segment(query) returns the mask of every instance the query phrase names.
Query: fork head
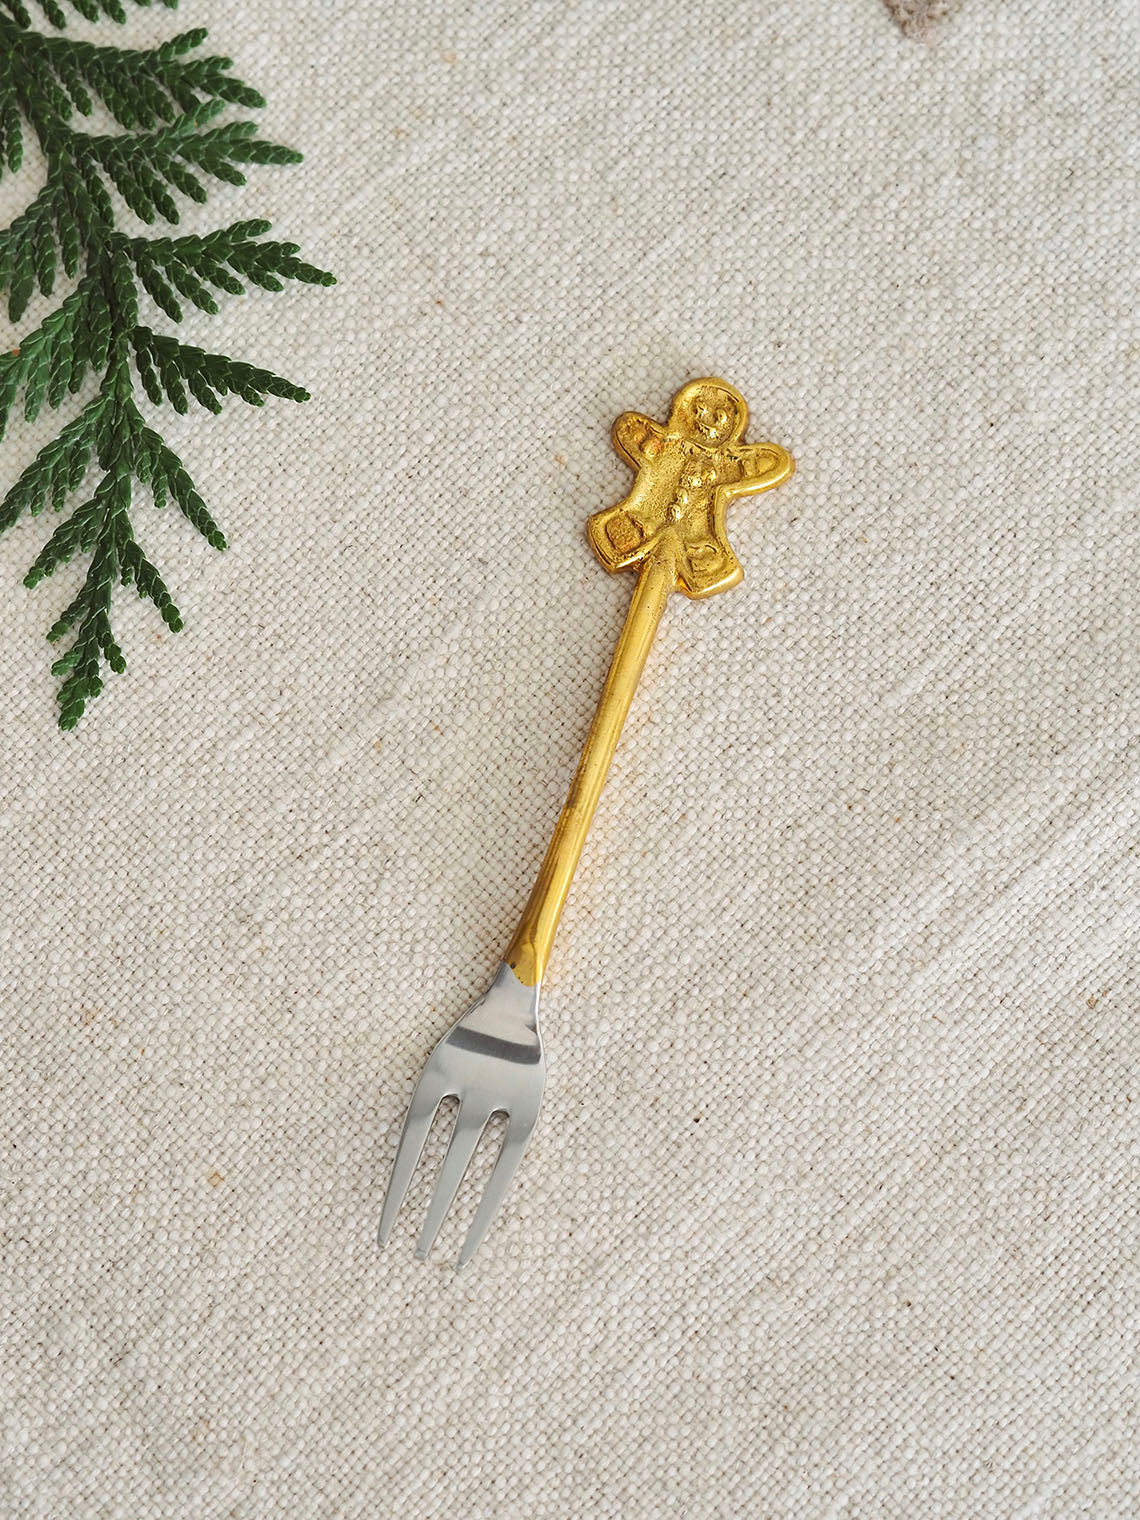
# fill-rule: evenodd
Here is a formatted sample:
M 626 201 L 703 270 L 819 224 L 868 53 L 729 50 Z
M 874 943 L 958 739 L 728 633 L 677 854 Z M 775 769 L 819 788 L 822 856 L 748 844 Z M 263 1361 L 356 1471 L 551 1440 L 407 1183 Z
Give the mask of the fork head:
M 440 1103 L 451 1096 L 460 1102 L 447 1150 L 416 1249 L 417 1257 L 425 1258 L 454 1199 L 487 1122 L 495 1114 L 505 1114 L 507 1125 L 502 1145 L 459 1256 L 457 1270 L 472 1258 L 509 1186 L 536 1123 L 545 1081 L 544 1054 L 537 1023 L 539 986 L 525 986 L 504 963 L 488 991 L 452 1027 L 432 1053 L 415 1090 L 403 1128 L 381 1214 L 378 1243 L 385 1246 Z

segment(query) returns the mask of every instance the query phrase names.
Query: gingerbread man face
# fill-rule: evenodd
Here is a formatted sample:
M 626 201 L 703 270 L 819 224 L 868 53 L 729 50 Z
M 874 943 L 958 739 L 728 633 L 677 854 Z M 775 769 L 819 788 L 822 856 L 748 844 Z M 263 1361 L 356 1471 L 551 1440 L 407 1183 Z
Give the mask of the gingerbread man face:
M 668 426 L 678 434 L 689 437 L 712 449 L 723 448 L 740 442 L 747 427 L 748 409 L 743 397 L 737 391 L 721 382 L 695 381 L 683 388 L 674 399 Z
M 731 500 L 772 488 L 790 475 L 794 464 L 787 452 L 775 443 L 743 444 L 749 413 L 742 394 L 722 380 L 701 379 L 690 382 L 675 396 L 666 426 L 638 413 L 622 413 L 613 426 L 614 447 L 638 472 L 632 491 L 624 501 L 589 518 L 588 533 L 593 549 L 608 570 L 615 571 L 641 564 L 649 555 L 672 557 L 677 588 L 697 599 L 725 590 L 738 583 L 744 573 L 725 535 L 725 510 Z

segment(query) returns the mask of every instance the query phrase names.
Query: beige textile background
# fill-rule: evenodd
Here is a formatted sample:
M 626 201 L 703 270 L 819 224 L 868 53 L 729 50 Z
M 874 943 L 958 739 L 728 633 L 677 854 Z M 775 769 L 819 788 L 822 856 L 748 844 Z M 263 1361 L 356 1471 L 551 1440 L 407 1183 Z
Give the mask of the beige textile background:
M 265 133 L 304 149 L 307 162 L 219 191 L 190 228 L 266 213 L 341 285 L 241 300 L 187 328 L 190 340 L 279 367 L 315 397 L 168 423 L 233 544 L 219 557 L 170 514 L 137 514 L 188 620 L 177 638 L 124 592 L 115 615 L 130 662 L 75 736 L 56 733 L 44 633 L 79 572 L 25 594 L 17 583 L 48 529 L 29 522 L 0 542 L 4 1045 L 0 1164 L 5 1252 L 0 1510 L 6 1518 L 341 1517 L 1048 1520 L 1137 1514 L 1138 1142 L 1138 572 L 1135 294 L 1140 16 L 1133 5 L 973 0 L 923 43 L 904 39 L 878 0 L 399 4 L 192 1 L 130 17 L 135 44 L 199 23 L 269 97 Z M 746 583 L 708 605 L 675 604 L 653 655 L 573 893 L 545 995 L 549 1098 L 518 1186 L 471 1270 L 451 1272 L 473 1185 L 429 1265 L 411 1254 L 425 1179 L 382 1256 L 373 1235 L 403 1107 L 429 1046 L 488 978 L 525 894 L 587 723 L 630 588 L 592 563 L 582 522 L 627 484 L 607 427 L 628 406 L 660 414 L 681 381 L 722 372 L 752 400 L 754 431 L 794 450 L 799 475 L 731 518 Z M 6 482 L 36 441 L 18 427 L 0 456 Z M 37 183 L 32 162 L 0 207 L 11 215 Z

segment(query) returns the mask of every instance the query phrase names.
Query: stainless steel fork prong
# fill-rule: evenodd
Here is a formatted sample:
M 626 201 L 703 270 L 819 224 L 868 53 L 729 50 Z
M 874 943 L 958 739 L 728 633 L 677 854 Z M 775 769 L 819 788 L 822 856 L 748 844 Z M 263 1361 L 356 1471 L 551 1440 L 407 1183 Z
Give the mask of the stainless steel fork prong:
M 404 1123 L 382 1210 L 378 1234 L 379 1245 L 383 1247 L 387 1241 L 421 1155 L 435 1115 L 445 1095 L 438 1075 L 426 1070 L 416 1088 Z
M 421 1260 L 427 1258 L 472 1159 L 490 1116 L 484 1104 L 474 1097 L 466 1097 L 462 1101 L 416 1248 L 416 1254 Z
M 518 1168 L 537 1119 L 537 1109 L 532 1115 L 508 1117 L 508 1126 L 494 1167 L 485 1187 L 458 1259 L 457 1270 L 469 1262 L 480 1244 Z

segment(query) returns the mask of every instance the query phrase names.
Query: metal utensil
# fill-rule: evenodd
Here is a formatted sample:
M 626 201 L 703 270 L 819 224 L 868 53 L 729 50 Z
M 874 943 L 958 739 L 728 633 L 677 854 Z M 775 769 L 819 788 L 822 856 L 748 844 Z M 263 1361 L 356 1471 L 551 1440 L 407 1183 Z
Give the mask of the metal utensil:
M 609 571 L 638 567 L 638 579 L 608 675 L 573 781 L 528 903 L 491 988 L 457 1022 L 434 1049 L 416 1088 L 403 1128 L 382 1211 L 378 1242 L 386 1243 L 440 1103 L 450 1096 L 460 1101 L 450 1141 L 416 1249 L 421 1259 L 429 1253 L 491 1115 L 506 1115 L 506 1134 L 458 1259 L 460 1268 L 473 1256 L 509 1186 L 536 1123 L 546 1078 L 538 1015 L 540 987 L 564 902 L 635 690 L 670 593 L 676 589 L 697 600 L 736 586 L 744 573 L 725 535 L 725 511 L 731 501 L 770 489 L 787 479 L 794 467 L 790 454 L 775 443 L 744 444 L 749 411 L 741 393 L 721 379 L 696 379 L 677 392 L 666 425 L 637 413 L 623 413 L 612 426 L 615 449 L 637 472 L 632 492 L 621 504 L 590 517 L 587 532 L 597 556 Z

